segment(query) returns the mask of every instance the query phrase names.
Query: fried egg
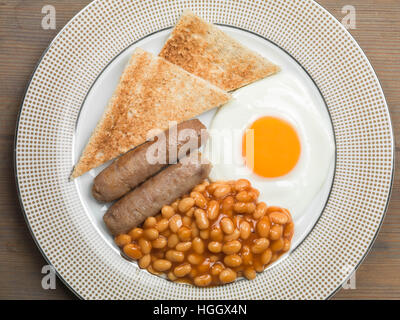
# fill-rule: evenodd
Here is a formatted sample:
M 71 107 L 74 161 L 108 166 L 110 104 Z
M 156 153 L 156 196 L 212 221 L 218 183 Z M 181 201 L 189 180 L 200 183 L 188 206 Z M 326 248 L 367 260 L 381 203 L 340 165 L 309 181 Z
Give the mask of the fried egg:
M 281 73 L 240 89 L 233 93 L 233 100 L 218 110 L 209 127 L 210 137 L 204 152 L 214 165 L 210 176 L 211 180 L 235 180 L 241 178 L 247 178 L 260 192 L 260 201 L 264 201 L 269 205 L 275 205 L 284 207 L 290 210 L 293 216 L 300 215 L 307 207 L 317 194 L 328 177 L 328 173 L 334 161 L 334 140 L 329 117 L 321 113 L 321 109 L 311 97 L 305 86 L 299 80 L 287 73 Z

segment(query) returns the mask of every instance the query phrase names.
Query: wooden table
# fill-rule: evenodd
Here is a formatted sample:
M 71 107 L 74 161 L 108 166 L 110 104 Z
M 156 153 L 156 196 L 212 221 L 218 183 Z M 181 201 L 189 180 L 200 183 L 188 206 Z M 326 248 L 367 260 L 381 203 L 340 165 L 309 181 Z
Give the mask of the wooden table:
M 91 0 L 0 0 L 0 7 L 0 299 L 72 299 L 76 297 L 58 280 L 56 290 L 43 290 L 41 286 L 41 268 L 46 264 L 30 235 L 19 206 L 15 187 L 13 167 L 13 148 L 15 124 L 23 93 L 32 72 L 42 53 L 59 30 L 81 9 Z M 322 0 L 317 1 L 341 21 L 344 16 L 340 10 L 346 5 L 353 5 L 356 9 L 356 30 L 349 30 L 364 50 L 376 71 L 381 82 L 390 108 L 397 141 L 396 148 L 397 159 L 399 159 L 400 125 L 400 2 L 396 0 Z M 333 298 L 342 299 L 400 299 L 400 195 L 399 172 L 395 178 L 391 203 L 379 235 L 370 253 L 357 271 L 355 290 L 340 290 Z M 41 29 L 42 7 L 49 4 L 56 8 L 57 18 L 57 30 L 46 30 Z

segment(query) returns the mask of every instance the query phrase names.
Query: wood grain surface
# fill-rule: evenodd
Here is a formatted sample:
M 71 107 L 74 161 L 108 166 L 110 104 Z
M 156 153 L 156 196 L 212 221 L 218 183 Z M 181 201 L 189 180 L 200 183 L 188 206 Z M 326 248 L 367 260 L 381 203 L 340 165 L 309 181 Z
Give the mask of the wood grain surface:
M 77 13 L 91 1 L 88 0 L 0 0 L 0 299 L 72 299 L 76 298 L 66 286 L 57 280 L 56 290 L 44 290 L 41 285 L 42 277 L 41 271 L 46 262 L 34 242 L 25 223 L 18 201 L 14 179 L 13 162 L 13 151 L 15 124 L 25 88 L 35 67 L 43 52 L 60 29 Z M 390 108 L 396 139 L 396 155 L 399 160 L 400 125 L 400 0 L 320 0 L 319 3 L 341 21 L 344 16 L 341 8 L 346 5 L 353 5 L 356 10 L 356 29 L 349 30 L 366 53 L 380 80 Z M 384 223 L 372 249 L 356 273 L 356 289 L 338 290 L 333 299 L 400 299 L 400 194 L 399 173 L 396 172 L 391 200 Z M 52 5 L 56 8 L 57 26 L 56 30 L 43 30 L 41 26 L 43 16 L 41 12 L 43 5 Z

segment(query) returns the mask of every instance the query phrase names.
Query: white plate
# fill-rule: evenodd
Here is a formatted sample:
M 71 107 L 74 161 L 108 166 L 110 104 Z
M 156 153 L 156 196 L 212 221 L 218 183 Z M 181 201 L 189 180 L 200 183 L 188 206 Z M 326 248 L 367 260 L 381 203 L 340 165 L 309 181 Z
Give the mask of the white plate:
M 15 149 L 16 177 L 22 206 L 36 242 L 46 258 L 55 266 L 60 277 L 81 298 L 134 299 L 164 298 L 171 299 L 221 298 L 228 299 L 317 299 L 329 297 L 359 264 L 372 244 L 383 218 L 391 188 L 393 168 L 393 139 L 390 118 L 380 85 L 367 59 L 348 32 L 328 13 L 313 1 L 281 0 L 259 2 L 241 1 L 114 1 L 99 0 L 92 3 L 75 17 L 58 35 L 41 60 L 27 90 L 19 118 Z M 88 174 L 73 182 L 68 180 L 71 170 L 103 110 L 134 47 L 139 46 L 157 53 L 184 8 L 189 8 L 207 20 L 221 24 L 221 28 L 246 45 L 288 69 L 302 79 L 324 117 L 331 116 L 336 143 L 336 172 L 333 165 L 326 183 L 308 211 L 296 221 L 295 250 L 252 281 L 238 281 L 226 286 L 204 289 L 173 283 L 152 275 L 121 258 L 101 220 L 104 209 L 91 198 L 89 193 L 92 177 Z M 200 119 L 208 124 L 212 116 L 211 112 Z

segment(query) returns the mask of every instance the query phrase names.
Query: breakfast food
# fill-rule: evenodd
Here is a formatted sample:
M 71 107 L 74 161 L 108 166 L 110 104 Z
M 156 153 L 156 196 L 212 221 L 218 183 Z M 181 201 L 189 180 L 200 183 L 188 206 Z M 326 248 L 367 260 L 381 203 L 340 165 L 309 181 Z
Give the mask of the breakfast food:
M 248 49 L 222 31 L 217 27 L 205 21 L 188 10 L 186 10 L 178 22 L 171 35 L 160 52 L 160 56 L 194 74 L 209 81 L 215 85 L 227 91 L 234 90 L 253 82 L 271 75 L 279 71 L 279 67 L 260 55 Z
M 118 199 L 161 170 L 170 164 L 176 163 L 179 157 L 187 155 L 179 151 L 184 148 L 192 137 L 196 143 L 195 149 L 199 147 L 206 142 L 207 134 L 206 128 L 199 120 L 195 119 L 186 121 L 177 125 L 175 130 L 170 129 L 163 132 L 163 140 L 159 141 L 157 137 L 154 141 L 149 141 L 134 149 L 128 152 L 116 160 L 99 174 L 94 180 L 92 191 L 93 197 L 100 201 L 107 202 Z M 164 144 L 164 148 L 157 149 L 158 152 L 163 154 L 159 156 L 165 160 L 154 163 L 149 163 L 147 154 L 151 147 L 158 142 Z M 170 130 L 173 137 L 170 137 Z
M 210 174 L 211 180 L 221 180 L 245 178 L 250 180 L 261 193 L 260 199 L 272 205 L 282 206 L 290 210 L 295 218 L 300 217 L 310 208 L 310 204 L 320 191 L 328 176 L 334 161 L 335 146 L 333 137 L 330 131 L 331 122 L 328 117 L 323 117 L 316 105 L 301 82 L 296 80 L 286 70 L 272 77 L 264 79 L 236 91 L 234 99 L 219 109 L 215 116 L 209 129 L 210 135 L 204 154 L 214 166 Z M 232 161 L 218 161 L 219 154 L 232 156 Z M 227 138 L 227 133 L 234 133 Z
M 255 278 L 257 272 L 261 272 L 269 265 L 290 249 L 291 241 L 294 231 L 294 225 L 289 212 L 281 207 L 269 207 L 263 202 L 257 202 L 259 192 L 253 188 L 248 180 L 242 179 L 235 181 L 209 183 L 207 180 L 199 184 L 188 194 L 168 205 L 163 206 L 161 213 L 154 217 L 148 217 L 142 227 L 133 228 L 128 232 L 116 235 L 115 241 L 127 257 L 138 261 L 139 267 L 157 275 L 166 274 L 171 281 L 190 283 L 200 287 L 220 285 L 232 282 L 238 277 L 243 276 L 250 280 Z
M 120 80 L 119 84 L 109 104 L 97 126 L 71 176 L 75 178 L 143 143 L 151 137 L 147 136 L 150 130 L 156 129 L 167 130 L 171 121 L 181 122 L 192 118 L 206 111 L 226 103 L 230 98 L 229 94 L 208 82 L 190 73 L 160 57 L 155 56 L 137 47 Z
M 194 186 L 202 181 L 208 176 L 211 169 L 209 162 L 202 158 L 199 153 L 194 152 L 189 156 L 181 159 L 179 163 L 170 166 L 145 182 L 141 185 L 126 195 L 110 207 L 104 216 L 103 219 L 110 232 L 115 235 L 127 232 L 140 224 L 148 217 L 156 215 L 162 208 L 166 204 L 171 202 L 189 192 Z

